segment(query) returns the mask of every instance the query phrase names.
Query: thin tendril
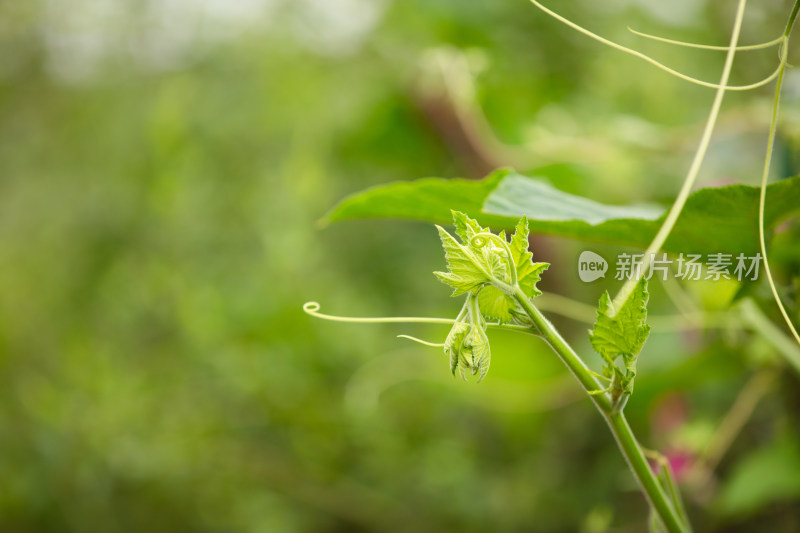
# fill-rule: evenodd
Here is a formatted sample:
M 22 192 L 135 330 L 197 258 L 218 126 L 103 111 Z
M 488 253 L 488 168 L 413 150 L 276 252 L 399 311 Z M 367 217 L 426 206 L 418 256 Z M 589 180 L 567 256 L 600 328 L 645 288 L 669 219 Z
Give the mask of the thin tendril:
M 403 338 L 408 339 L 421 344 L 432 347 L 444 347 L 446 343 L 435 343 L 427 341 L 409 335 L 401 334 L 396 336 L 399 338 Z
M 503 248 L 507 256 L 511 283 L 512 286 L 517 286 L 518 282 L 516 263 L 507 241 L 503 238 L 490 232 L 485 232 L 474 235 L 470 240 L 470 244 L 479 248 L 481 248 L 487 244 L 489 240 L 499 243 Z M 486 239 L 485 243 L 480 239 Z
M 777 290 L 768 261 L 765 236 L 765 209 L 767 184 L 777 127 L 777 119 L 784 73 L 788 55 L 784 52 L 779 70 L 778 80 L 776 84 L 774 101 L 769 129 L 765 161 L 762 176 L 759 203 L 758 225 L 760 246 L 764 262 L 764 270 L 774 299 L 785 321 L 797 342 L 800 343 L 800 337 L 785 308 Z M 784 35 L 785 41 L 784 47 L 788 47 L 788 36 L 797 13 L 797 2 Z
M 726 51 L 731 47 L 725 46 L 708 45 L 688 42 L 666 38 L 642 32 L 629 27 L 627 29 L 632 33 L 638 36 L 649 39 L 675 45 L 699 49 L 719 51 Z M 782 42 L 786 38 L 782 35 L 775 39 L 767 42 L 758 44 L 737 46 L 735 51 L 748 51 L 768 48 Z
M 584 34 L 606 45 L 644 60 L 664 71 L 686 81 L 709 88 L 720 89 L 720 85 L 707 82 L 685 75 L 638 51 L 621 45 L 600 36 L 582 27 L 545 7 L 536 0 L 529 1 L 544 12 L 563 23 Z M 725 86 L 725 90 L 736 91 L 743 91 L 753 89 L 764 85 L 774 79 L 777 75 L 777 70 L 768 77 L 758 82 L 749 85 L 735 86 Z
M 613 380 L 612 379 L 608 377 L 593 371 L 589 370 L 588 372 L 594 376 L 595 377 L 603 380 L 607 382 L 611 382 Z
M 318 302 L 310 301 L 303 304 L 303 311 L 308 315 L 331 321 L 355 323 L 424 323 L 453 324 L 455 321 L 451 319 L 426 317 L 353 317 L 339 316 L 324 314 L 319 312 L 320 306 Z
M 732 67 L 743 19 L 746 4 L 746 0 L 739 0 L 730 43 L 719 84 L 698 148 L 681 189 L 658 232 L 644 254 L 641 270 L 642 274 L 646 273 L 653 255 L 660 250 L 673 228 L 684 206 L 698 175 L 703 162 L 707 153 L 711 138 L 721 106 Z M 615 307 L 620 309 L 631 293 L 638 280 L 638 276 L 632 276 L 622 287 L 614 299 Z M 786 39 L 782 47 L 786 47 Z M 782 58 L 787 57 L 782 53 Z M 782 71 L 779 66 L 778 72 Z
M 472 263 L 475 267 L 479 269 L 487 278 L 491 279 L 493 277 L 474 256 L 471 250 L 465 247 L 460 243 L 457 240 L 453 239 L 453 243 L 459 248 Z M 437 225 L 437 228 L 443 231 L 440 226 Z
M 314 301 L 308 301 L 303 306 L 303 311 L 307 314 L 313 317 L 331 321 L 351 323 L 422 323 L 445 324 L 451 325 L 458 321 L 462 318 L 463 313 L 460 313 L 456 320 L 443 318 L 425 317 L 350 317 L 324 314 L 319 312 L 320 304 Z M 528 326 L 523 326 L 510 324 L 486 323 L 486 327 L 490 328 L 527 333 L 536 336 L 540 336 L 539 332 Z

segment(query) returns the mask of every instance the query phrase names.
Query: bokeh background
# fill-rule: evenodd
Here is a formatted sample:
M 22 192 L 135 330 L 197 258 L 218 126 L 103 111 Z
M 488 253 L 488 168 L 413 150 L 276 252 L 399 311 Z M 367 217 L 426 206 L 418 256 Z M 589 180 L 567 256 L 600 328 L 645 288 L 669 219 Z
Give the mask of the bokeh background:
M 687 168 L 714 92 L 683 82 L 577 34 L 522 1 L 407 0 L 0 0 L 0 532 L 332 532 L 522 531 L 640 532 L 646 529 L 647 508 L 601 419 L 541 341 L 493 332 L 493 370 L 480 386 L 453 379 L 442 353 L 395 337 L 404 332 L 439 342 L 448 332 L 443 326 L 338 324 L 312 319 L 300 309 L 307 300 L 321 301 L 323 312 L 362 316 L 412 315 L 452 317 L 461 306 L 430 273 L 443 267 L 437 236 L 430 224 L 395 221 L 350 222 L 323 228 L 316 221 L 342 197 L 371 185 L 430 176 L 478 178 L 499 165 L 546 177 L 560 188 L 609 203 L 671 202 Z M 644 445 L 666 451 L 677 469 L 697 531 L 800 531 L 799 380 L 762 337 L 734 326 L 701 331 L 681 325 L 655 328 L 641 359 L 636 393 L 626 409 Z M 553 7 L 601 34 L 638 48 L 691 75 L 714 81 L 721 71 L 722 54 L 674 47 L 633 36 L 625 26 L 676 38 L 727 44 L 735 4 L 729 1 L 577 0 Z M 773 89 L 729 94 L 701 183 L 758 182 Z M 579 283 L 574 265 L 584 243 L 534 236 L 535 258 L 553 263 L 542 288 L 593 305 L 604 286 Z M 775 173 L 778 178 L 798 173 L 800 74 L 791 70 L 787 78 Z M 769 0 L 749 6 L 742 43 L 767 41 L 782 32 L 791 3 Z M 681 292 L 703 312 L 725 310 L 740 286 L 697 283 Z M 759 80 L 777 65 L 776 49 L 739 54 L 734 75 L 737 84 Z M 583 322 L 552 316 L 596 369 Z M 782 287 L 797 277 L 798 250 L 789 244 L 775 261 Z M 678 313 L 662 287 L 655 286 L 651 314 L 667 316 Z M 720 422 L 731 416 L 742 423 L 727 441 L 719 438 Z M 789 223 L 779 239 L 793 243 L 798 229 Z M 702 470 L 714 445 L 715 468 Z M 760 284 L 750 291 L 768 302 Z M 617 249 L 593 246 L 605 256 Z

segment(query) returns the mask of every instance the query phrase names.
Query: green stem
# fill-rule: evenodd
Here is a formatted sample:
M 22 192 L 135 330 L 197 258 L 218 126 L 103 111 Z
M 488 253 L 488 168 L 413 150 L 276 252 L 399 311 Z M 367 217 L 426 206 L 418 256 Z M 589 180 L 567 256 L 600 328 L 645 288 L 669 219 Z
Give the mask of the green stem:
M 578 380 L 587 392 L 600 390 L 604 388 L 593 375 L 591 371 L 547 319 L 531 302 L 527 295 L 517 287 L 512 294 L 515 299 L 522 307 L 542 335 L 544 339 Z M 608 394 L 591 396 L 593 401 L 602 412 L 611 412 L 612 405 Z
M 668 488 L 671 499 L 675 506 L 680 519 L 689 527 L 688 517 L 684 506 L 680 491 L 674 476 L 672 473 L 671 467 L 667 461 L 666 463 L 662 465 L 663 476 L 662 476 Z
M 687 515 L 683 505 L 678 486 L 674 478 L 668 459 L 659 452 L 650 450 L 644 450 L 645 456 L 649 459 L 654 461 L 659 465 L 660 471 L 658 476 L 662 483 L 667 489 L 670 495 L 672 501 L 675 506 L 681 520 L 689 527 Z
M 798 14 L 800 6 L 800 0 L 796 0 L 784 31 L 784 41 L 781 51 L 781 61 L 775 91 L 772 113 L 770 122 L 766 153 L 762 176 L 759 203 L 758 226 L 760 246 L 764 264 L 764 269 L 770 289 L 780 312 L 796 341 L 800 344 L 800 336 L 788 314 L 783 304 L 771 273 L 766 247 L 765 228 L 765 213 L 766 191 L 777 126 L 777 119 L 784 75 L 787 61 L 789 37 Z
M 784 33 L 784 37 L 788 38 L 790 35 L 798 13 L 798 9 L 800 9 L 800 1 L 795 1 L 795 3 L 789 17 Z
M 484 328 L 485 324 L 482 313 L 480 311 L 478 305 L 478 299 L 477 294 L 473 294 L 469 293 L 467 300 L 467 303 L 472 323 Z
M 604 417 L 625 459 L 635 476 L 646 498 L 661 520 L 669 533 L 686 533 L 688 529 L 681 520 L 676 510 L 671 504 L 668 496 L 658 481 L 634 435 L 622 411 L 615 409 L 608 394 L 589 394 L 589 397 Z M 521 289 L 516 288 L 512 295 L 524 310 L 547 342 L 582 385 L 587 393 L 591 393 L 602 388 L 590 370 L 544 315 L 535 307 Z
M 607 422 L 629 466 L 633 472 L 642 490 L 651 506 L 656 512 L 669 533 L 686 533 L 688 529 L 681 519 L 679 514 L 670 502 L 670 498 L 658 481 L 652 469 L 632 431 L 623 412 L 618 411 L 610 414 L 603 413 Z

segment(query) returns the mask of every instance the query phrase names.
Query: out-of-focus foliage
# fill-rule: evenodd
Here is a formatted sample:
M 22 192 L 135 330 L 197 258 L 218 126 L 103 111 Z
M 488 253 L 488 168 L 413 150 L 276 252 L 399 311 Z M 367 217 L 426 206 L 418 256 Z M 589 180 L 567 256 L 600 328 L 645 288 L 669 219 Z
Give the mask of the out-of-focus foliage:
M 323 219 L 326 223 L 332 221 L 389 217 L 442 222 L 454 204 L 469 214 L 497 227 L 511 229 L 521 215 L 529 217 L 535 232 L 580 240 L 646 248 L 663 224 L 667 209 L 654 205 L 616 206 L 598 203 L 586 198 L 563 192 L 544 181 L 500 169 L 480 181 L 430 178 L 375 187 L 346 198 Z M 662 249 L 674 253 L 702 253 L 712 249 L 718 252 L 756 254 L 760 249 L 758 226 L 751 223 L 758 216 L 760 188 L 746 185 L 728 185 L 701 189 L 690 195 L 670 235 Z M 765 209 L 765 231 L 769 231 L 777 224 L 800 210 L 800 177 L 792 177 L 768 185 Z
M 677 190 L 711 95 L 576 35 L 523 2 L 330 0 L 166 1 L 40 0 L 0 4 L 0 531 L 26 532 L 577 531 L 643 530 L 648 512 L 601 421 L 542 342 L 492 332 L 492 374 L 478 387 L 452 379 L 441 352 L 393 339 L 398 327 L 330 324 L 303 315 L 302 302 L 319 299 L 325 311 L 356 315 L 453 315 L 457 310 L 430 272 L 443 264 L 435 229 L 424 224 L 361 221 L 318 230 L 314 224 L 337 199 L 368 186 L 431 175 L 477 177 L 502 164 L 546 176 L 562 189 L 611 204 L 669 200 Z M 692 459 L 704 449 L 752 373 L 779 363 L 771 343 L 741 330 L 680 333 L 655 326 L 638 367 L 636 395 L 626 409 L 644 443 Z M 797 443 L 798 377 L 780 372 L 718 466 L 688 501 L 700 531 L 796 531 L 797 487 L 752 491 L 746 481 L 774 441 Z M 625 32 L 625 25 L 697 41 L 726 42 L 731 8 L 728 2 L 580 1 L 558 8 L 604 34 L 636 45 L 693 75 L 716 78 L 720 56 L 638 40 Z M 771 91 L 730 96 L 703 180 L 706 184 L 757 181 Z M 541 238 L 536 258 L 552 264 L 540 287 L 592 303 L 605 287 L 578 283 L 574 267 L 580 244 Z M 498 137 L 493 141 L 465 134 L 444 81 L 462 59 L 474 77 L 475 99 L 466 131 L 484 118 Z M 777 175 L 797 175 L 799 76 L 788 78 Z M 742 40 L 755 43 L 779 34 L 790 5 L 774 0 L 752 5 Z M 696 283 L 688 291 L 706 309 L 724 309 L 741 287 L 723 283 Z M 744 53 L 736 68 L 737 79 L 751 81 L 772 69 L 775 51 Z M 796 282 L 800 257 L 787 252 L 775 261 L 783 287 Z M 584 325 L 564 320 L 559 324 L 584 354 L 591 353 Z M 652 287 L 653 315 L 675 313 L 662 287 Z M 446 327 L 416 326 L 415 334 L 444 339 Z M 789 242 L 798 235 L 794 224 L 776 238 Z M 740 289 L 765 297 L 757 285 Z

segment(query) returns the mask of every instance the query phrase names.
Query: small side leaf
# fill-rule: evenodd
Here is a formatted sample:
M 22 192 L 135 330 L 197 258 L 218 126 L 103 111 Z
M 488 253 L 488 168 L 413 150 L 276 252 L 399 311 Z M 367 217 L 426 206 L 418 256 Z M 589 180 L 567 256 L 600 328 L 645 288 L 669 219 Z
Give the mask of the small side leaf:
M 593 347 L 603 358 L 606 364 L 603 369 L 603 374 L 614 378 L 614 396 L 618 397 L 623 393 L 631 393 L 636 372 L 636 360 L 650 332 L 650 326 L 646 324 L 648 298 L 647 282 L 644 278 L 639 281 L 634 290 L 619 310 L 615 309 L 607 291 L 601 296 L 594 328 L 588 333 Z M 621 356 L 625 373 L 615 364 Z
M 512 256 L 513 266 L 517 271 L 518 284 L 522 290 L 529 298 L 533 298 L 541 294 L 536 285 L 540 280 L 541 273 L 549 267 L 549 263 L 533 263 L 532 254 L 529 250 L 528 238 L 529 234 L 527 218 L 523 217 L 517 224 L 516 229 L 509 246 Z M 496 320 L 501 323 L 508 323 L 514 321 L 514 311 L 518 311 L 523 314 L 521 309 L 513 297 L 494 287 L 485 287 L 480 293 L 479 300 L 484 316 L 492 320 Z
M 470 239 L 475 235 L 479 233 L 484 233 L 489 231 L 489 229 L 481 227 L 476 220 L 472 219 L 462 212 L 453 210 L 451 213 L 452 215 L 456 233 L 463 243 L 469 243 Z
M 530 299 L 541 294 L 536 285 L 540 280 L 541 273 L 549 267 L 549 263 L 534 263 L 532 260 L 532 254 L 529 250 L 529 245 L 528 241 L 529 235 L 528 222 L 527 217 L 523 216 L 517 224 L 515 233 L 512 237 L 510 247 L 517 270 L 518 284 L 523 291 Z

